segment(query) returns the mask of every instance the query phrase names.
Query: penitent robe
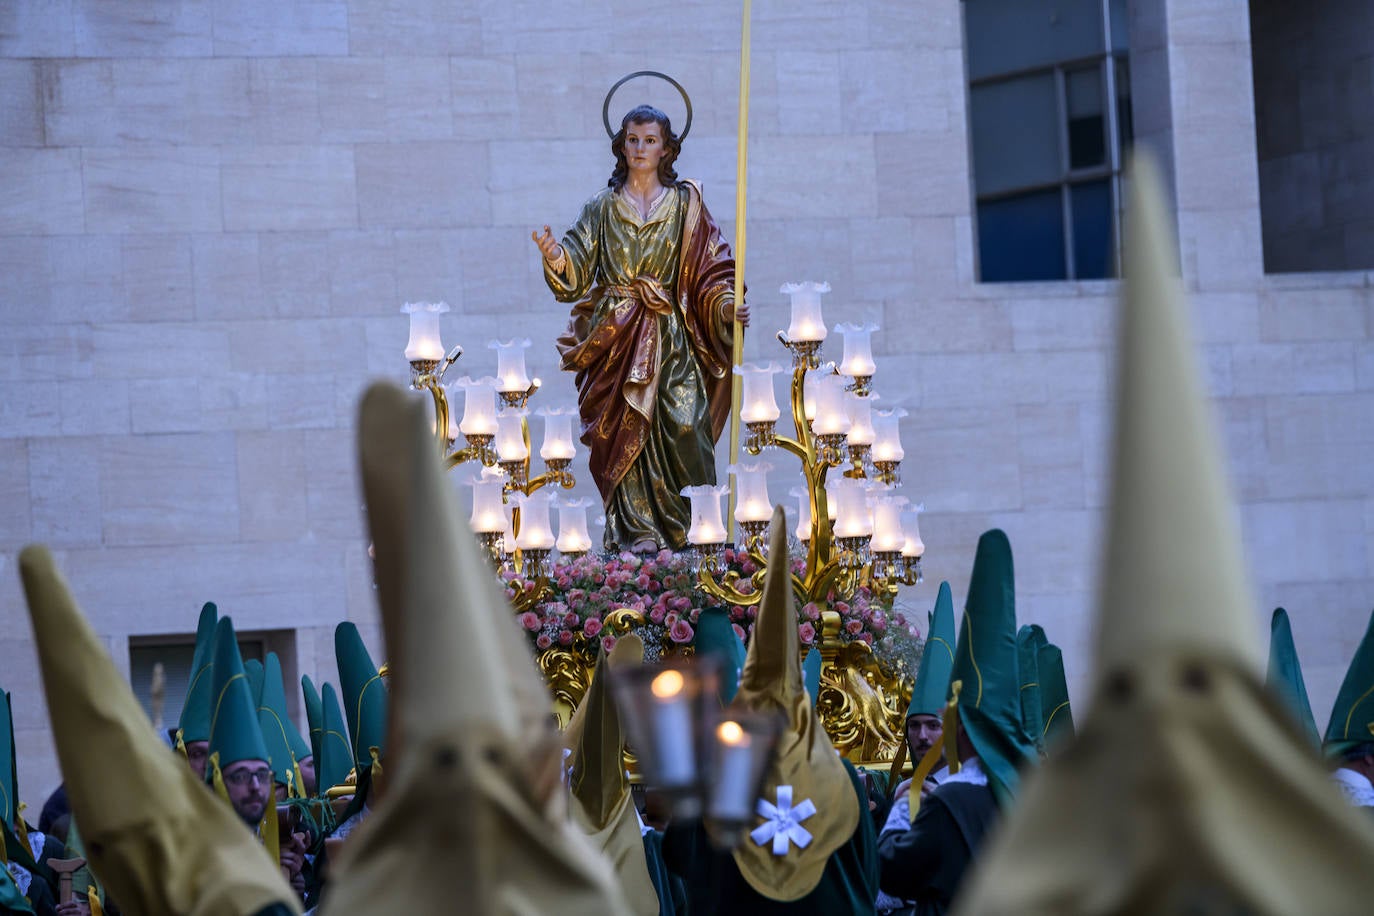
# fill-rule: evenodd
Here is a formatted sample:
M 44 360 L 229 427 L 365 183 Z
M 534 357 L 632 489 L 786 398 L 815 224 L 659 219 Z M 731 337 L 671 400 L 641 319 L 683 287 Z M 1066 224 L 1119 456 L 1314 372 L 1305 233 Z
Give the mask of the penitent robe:
M 609 548 L 627 548 L 644 539 L 675 550 L 686 546 L 690 517 L 683 487 L 715 483 L 714 445 L 729 415 L 734 261 L 694 182 L 682 182 L 663 191 L 644 220 L 622 194 L 608 187 L 589 200 L 561 242 L 567 260 L 557 272 L 545 261 L 545 279 L 558 301 L 574 303 L 569 327 L 558 343 L 563 368 L 576 373 L 583 442 L 606 510 L 605 544 Z

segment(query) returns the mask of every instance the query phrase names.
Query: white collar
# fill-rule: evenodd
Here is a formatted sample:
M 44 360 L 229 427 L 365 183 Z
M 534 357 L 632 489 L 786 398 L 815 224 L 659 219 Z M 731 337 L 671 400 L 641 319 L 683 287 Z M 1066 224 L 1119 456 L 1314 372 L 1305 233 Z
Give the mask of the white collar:
M 1374 807 L 1374 786 L 1368 778 L 1358 772 L 1341 766 L 1333 772 L 1332 776 L 1348 801 L 1357 806 Z
M 986 786 L 988 782 L 987 776 L 982 767 L 979 758 L 975 756 L 961 763 L 959 772 L 951 775 L 948 766 L 944 767 L 932 777 L 939 786 L 952 783 L 966 783 L 974 785 Z

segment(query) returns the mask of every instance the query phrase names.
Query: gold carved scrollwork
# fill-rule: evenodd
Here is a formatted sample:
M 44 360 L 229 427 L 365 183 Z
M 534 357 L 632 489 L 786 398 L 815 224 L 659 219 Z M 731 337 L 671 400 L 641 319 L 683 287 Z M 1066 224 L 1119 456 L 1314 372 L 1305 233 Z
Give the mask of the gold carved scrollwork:
M 540 651 L 536 658 L 539 669 L 552 695 L 555 715 L 559 718 L 560 726 L 566 726 L 572 712 L 581 701 L 589 686 L 597 655 L 600 636 L 590 638 L 579 633 L 571 646 L 556 646 Z M 617 608 L 603 617 L 603 634 L 619 637 L 646 623 L 643 613 L 635 608 Z

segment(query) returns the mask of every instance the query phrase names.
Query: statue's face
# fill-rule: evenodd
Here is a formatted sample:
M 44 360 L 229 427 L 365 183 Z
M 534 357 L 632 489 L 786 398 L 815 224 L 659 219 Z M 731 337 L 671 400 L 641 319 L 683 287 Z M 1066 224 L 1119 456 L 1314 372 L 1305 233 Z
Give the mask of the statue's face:
M 626 126 L 624 152 L 629 169 L 633 172 L 646 172 L 657 173 L 659 163 L 666 152 L 660 126 L 657 122 L 652 121 L 641 124 L 632 122 Z

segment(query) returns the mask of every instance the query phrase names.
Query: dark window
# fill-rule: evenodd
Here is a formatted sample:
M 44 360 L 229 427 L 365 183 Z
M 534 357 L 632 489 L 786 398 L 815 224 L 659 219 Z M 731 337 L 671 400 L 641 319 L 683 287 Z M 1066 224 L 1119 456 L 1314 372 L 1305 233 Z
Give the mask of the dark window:
M 984 282 L 1109 278 L 1118 275 L 1122 152 L 1132 137 L 1124 0 L 964 0 L 970 83 L 970 116 L 980 276 Z

